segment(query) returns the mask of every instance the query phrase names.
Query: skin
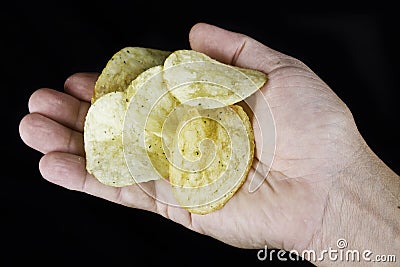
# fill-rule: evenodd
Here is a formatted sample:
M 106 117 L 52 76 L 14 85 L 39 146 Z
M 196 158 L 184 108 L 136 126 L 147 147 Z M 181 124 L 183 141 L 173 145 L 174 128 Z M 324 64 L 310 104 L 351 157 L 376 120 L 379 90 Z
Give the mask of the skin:
M 268 101 L 274 117 L 276 130 L 276 146 L 275 157 L 270 171 L 266 168 L 256 171 L 253 167 L 249 174 L 263 181 L 259 189 L 251 194 L 248 189 L 249 179 L 222 209 L 206 215 L 191 214 L 181 208 L 156 201 L 136 185 L 120 188 L 110 187 L 102 184 L 86 172 L 82 133 L 85 117 L 98 73 L 77 73 L 65 80 L 65 93 L 46 88 L 40 89 L 33 93 L 29 101 L 30 113 L 23 118 L 20 124 L 20 136 L 26 144 L 44 154 L 39 164 L 40 172 L 45 179 L 68 189 L 80 191 L 133 208 L 142 209 L 157 213 L 194 231 L 211 236 L 228 244 L 243 248 L 273 248 L 302 251 L 312 249 L 318 252 L 330 248 L 337 249 L 336 242 L 339 238 L 344 238 L 352 249 L 364 250 L 369 249 L 375 254 L 388 254 L 400 256 L 400 178 L 374 154 L 358 131 L 350 110 L 320 78 L 303 63 L 296 59 L 273 50 L 247 36 L 229 31 L 208 24 L 198 23 L 190 30 L 189 38 L 192 49 L 202 52 L 224 63 L 259 70 L 268 74 L 269 81 L 260 91 Z M 152 194 L 172 199 L 170 188 L 155 180 L 142 185 Z M 255 132 L 256 145 L 255 162 L 266 165 L 257 146 L 262 140 L 261 132 Z M 352 264 L 348 262 L 335 262 L 326 260 L 313 263 L 322 266 Z M 255 106 L 253 111 L 256 116 L 262 116 L 262 112 Z

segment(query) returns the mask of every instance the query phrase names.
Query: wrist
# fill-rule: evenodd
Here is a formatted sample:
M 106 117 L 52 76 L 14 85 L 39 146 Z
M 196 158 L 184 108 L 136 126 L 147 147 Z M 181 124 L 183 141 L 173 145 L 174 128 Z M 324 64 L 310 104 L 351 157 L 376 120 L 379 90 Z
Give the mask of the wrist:
M 332 182 L 329 192 L 321 228 L 309 248 L 316 252 L 317 258 L 315 264 L 319 266 L 342 265 L 348 266 L 352 263 L 364 263 L 373 262 L 379 255 L 391 257 L 391 261 L 400 261 L 400 178 L 374 154 L 366 144 L 359 151 L 356 162 L 345 167 Z M 390 265 L 395 263 L 385 262 Z

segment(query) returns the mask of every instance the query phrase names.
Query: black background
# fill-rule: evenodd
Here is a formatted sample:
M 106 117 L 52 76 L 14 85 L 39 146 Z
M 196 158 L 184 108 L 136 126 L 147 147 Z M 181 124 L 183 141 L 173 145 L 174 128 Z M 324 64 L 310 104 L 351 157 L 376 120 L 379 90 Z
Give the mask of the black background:
M 0 265 L 5 261 L 17 265 L 25 260 L 30 263 L 78 266 L 85 264 L 105 266 L 157 264 L 162 265 L 214 264 L 218 259 L 228 264 L 267 265 L 271 263 L 257 261 L 256 250 L 242 250 L 190 231 L 157 215 L 124 207 L 90 196 L 58 187 L 42 179 L 37 167 L 41 154 L 24 145 L 19 137 L 18 128 L 20 119 L 28 112 L 27 105 L 30 94 L 38 88 L 47 87 L 62 90 L 64 81 L 72 73 L 84 71 L 101 71 L 112 54 L 126 46 L 139 46 L 170 50 L 189 48 L 188 33 L 192 25 L 200 21 L 210 23 L 248 35 L 275 49 L 298 58 L 310 66 L 342 99 L 351 109 L 360 131 L 372 149 L 396 172 L 400 174 L 400 166 L 397 153 L 399 145 L 398 137 L 399 111 L 398 105 L 399 41 L 398 16 L 390 6 L 381 6 L 375 2 L 373 6 L 330 5 L 316 6 L 265 3 L 265 7 L 249 3 L 230 3 L 221 8 L 205 2 L 180 4 L 166 3 L 159 5 L 153 2 L 118 1 L 87 4 L 80 2 L 55 2 L 41 6 L 38 2 L 26 3 L 17 1 L 0 8 L 1 46 L 1 94 L 2 142 L 3 154 L 0 193 L 0 238 L 2 245 L 0 252 Z M 293 263 L 289 266 L 303 266 L 307 263 Z M 274 260 L 274 265 L 288 264 Z

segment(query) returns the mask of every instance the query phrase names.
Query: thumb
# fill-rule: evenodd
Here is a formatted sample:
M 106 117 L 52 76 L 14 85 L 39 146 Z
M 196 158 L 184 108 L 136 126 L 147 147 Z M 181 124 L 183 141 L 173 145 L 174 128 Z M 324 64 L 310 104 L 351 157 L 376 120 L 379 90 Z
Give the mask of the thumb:
M 243 34 L 233 32 L 205 23 L 197 23 L 191 29 L 189 35 L 189 39 L 192 49 L 204 53 L 217 60 L 224 63 L 245 68 L 255 69 L 268 74 L 275 69 L 288 66 L 293 66 L 300 67 L 304 69 L 308 69 L 302 62 L 292 57 L 274 50 L 251 38 Z

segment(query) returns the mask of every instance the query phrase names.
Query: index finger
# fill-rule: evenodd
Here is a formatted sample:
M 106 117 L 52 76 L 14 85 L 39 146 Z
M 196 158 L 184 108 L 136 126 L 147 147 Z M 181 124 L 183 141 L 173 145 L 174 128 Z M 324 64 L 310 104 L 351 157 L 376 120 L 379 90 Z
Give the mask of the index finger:
M 64 85 L 64 90 L 71 95 L 81 100 L 85 101 L 90 102 L 91 98 L 92 98 L 95 84 L 99 75 L 98 73 L 94 73 L 87 72 L 83 73 L 78 73 L 74 74 L 67 78 Z

